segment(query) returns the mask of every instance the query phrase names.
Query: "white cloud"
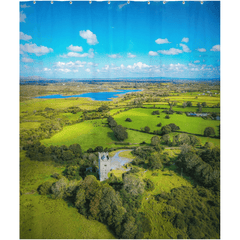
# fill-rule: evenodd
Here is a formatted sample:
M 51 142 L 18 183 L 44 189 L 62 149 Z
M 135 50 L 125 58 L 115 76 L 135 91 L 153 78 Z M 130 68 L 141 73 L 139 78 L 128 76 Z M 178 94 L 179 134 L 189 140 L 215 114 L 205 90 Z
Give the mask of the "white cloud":
M 86 69 L 85 70 L 85 71 L 90 73 L 92 71 L 88 68 Z
M 133 68 L 133 69 L 137 68 L 142 69 L 142 68 L 146 68 L 150 67 L 150 66 L 144 63 L 140 62 L 136 63 L 135 63 L 131 66 L 132 65 L 128 65 L 128 68 Z M 132 67 L 129 67 L 130 66 Z
M 60 57 L 66 58 L 73 57 L 83 58 L 85 57 L 92 58 L 94 57 L 94 53 L 91 48 L 88 53 L 82 53 L 82 54 L 75 52 L 70 52 L 66 54 L 60 55 Z
M 181 42 L 189 43 L 187 42 L 189 42 L 189 38 L 184 37 Z
M 94 34 L 89 30 L 82 30 L 84 31 L 80 31 L 79 33 L 82 38 L 86 39 L 88 44 L 91 45 L 96 45 L 98 42 L 96 35 Z
M 71 70 L 66 68 L 64 69 L 56 69 L 59 71 L 67 73 L 72 71 Z
M 53 52 L 53 50 L 54 49 L 43 46 L 40 46 L 40 47 L 35 44 L 28 44 L 28 43 L 24 45 L 22 44 L 20 44 L 20 50 L 22 50 L 24 52 L 33 53 L 37 56 L 45 55 L 46 54 L 50 52 Z
M 136 56 L 136 55 L 129 53 L 127 53 L 127 57 L 130 58 L 135 58 Z
M 33 38 L 29 35 L 25 34 L 22 32 L 20 32 L 20 40 L 24 40 L 27 41 L 31 39 Z
M 161 44 L 170 43 L 167 38 L 163 39 L 159 38 L 156 40 L 154 41 L 158 44 Z
M 170 50 L 160 50 L 157 52 L 165 55 L 176 55 L 182 53 L 183 51 L 179 49 L 173 48 L 168 49 Z
M 22 10 L 20 13 L 20 22 L 24 22 L 25 24 L 26 15 Z
M 24 62 L 33 62 L 33 59 L 24 57 L 24 59 L 23 57 L 21 61 Z
M 127 3 L 122 4 L 118 5 L 119 10 L 120 9 L 127 5 Z
M 70 46 L 66 48 L 69 50 L 75 52 L 82 52 L 83 50 L 84 49 L 80 46 L 76 46 L 70 45 Z
M 48 68 L 44 68 L 43 71 L 50 71 L 52 70 Z
M 185 44 L 180 43 L 179 45 L 183 48 L 183 52 L 191 52 L 191 51 L 187 45 Z
M 153 51 L 149 51 L 149 55 L 152 56 L 157 56 L 158 54 L 158 53 Z
M 194 63 L 200 63 L 200 60 L 195 60 Z
M 107 54 L 108 57 L 113 58 L 121 58 L 121 55 L 119 54 L 109 54 L 111 55 Z
M 74 73 L 78 72 L 77 68 L 76 70 L 73 70 Z
M 29 8 L 31 6 L 24 4 L 20 5 L 21 8 Z
M 211 51 L 220 51 L 220 45 L 216 45 L 212 47 L 213 48 L 209 50 Z
M 206 49 L 204 48 L 199 48 L 195 50 L 198 50 L 196 51 L 202 52 L 206 52 Z

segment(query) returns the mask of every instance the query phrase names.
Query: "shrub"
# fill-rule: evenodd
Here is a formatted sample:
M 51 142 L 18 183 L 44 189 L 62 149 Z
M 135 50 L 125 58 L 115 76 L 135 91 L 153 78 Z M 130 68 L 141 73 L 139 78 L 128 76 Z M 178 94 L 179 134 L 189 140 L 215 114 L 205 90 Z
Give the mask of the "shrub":
M 147 125 L 144 129 L 145 132 L 149 133 L 150 131 L 150 129 Z
M 153 111 L 152 114 L 153 115 L 160 115 L 160 114 L 159 110 L 155 110 L 157 111 Z
M 56 182 L 52 185 L 51 190 L 53 194 L 54 198 L 65 198 L 66 191 L 67 187 L 67 183 L 68 183 L 66 178 L 61 178 L 60 180 Z
M 149 179 L 146 178 L 142 180 L 145 182 L 145 190 L 147 191 L 151 191 L 155 189 L 155 186 L 153 182 Z
M 114 128 L 113 129 L 114 134 L 119 141 L 122 141 L 128 138 L 128 134 L 126 130 L 127 129 L 121 126 L 122 125 L 118 125 Z
M 151 145 L 156 146 L 160 144 L 160 138 L 157 136 L 153 136 L 151 139 Z
M 51 189 L 52 183 L 47 181 L 45 182 L 38 187 L 38 190 L 39 194 L 43 195 L 47 195 L 51 193 Z
M 163 126 L 161 129 L 162 135 L 167 134 L 169 134 L 172 130 L 170 126 L 166 125 L 167 126 Z
M 208 136 L 206 137 L 213 135 L 215 135 L 215 131 L 213 127 L 209 127 L 205 128 L 204 132 L 204 136 Z
M 162 123 L 160 123 L 156 125 L 158 126 L 156 127 L 161 127 L 162 125 Z
M 131 122 L 133 121 L 129 118 L 128 118 L 124 121 Z
M 170 116 L 168 115 L 165 116 L 166 119 L 170 119 Z

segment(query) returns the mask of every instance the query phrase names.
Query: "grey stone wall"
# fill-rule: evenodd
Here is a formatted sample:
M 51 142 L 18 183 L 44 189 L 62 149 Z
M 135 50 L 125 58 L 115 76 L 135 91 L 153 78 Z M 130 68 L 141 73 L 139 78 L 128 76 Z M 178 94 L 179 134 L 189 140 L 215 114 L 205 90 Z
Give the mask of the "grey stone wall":
M 108 179 L 108 172 L 110 171 L 111 167 L 111 161 L 109 155 L 108 157 L 108 152 L 106 153 L 100 153 L 99 151 L 98 155 L 99 169 L 99 175 L 100 181 L 104 181 L 104 180 Z

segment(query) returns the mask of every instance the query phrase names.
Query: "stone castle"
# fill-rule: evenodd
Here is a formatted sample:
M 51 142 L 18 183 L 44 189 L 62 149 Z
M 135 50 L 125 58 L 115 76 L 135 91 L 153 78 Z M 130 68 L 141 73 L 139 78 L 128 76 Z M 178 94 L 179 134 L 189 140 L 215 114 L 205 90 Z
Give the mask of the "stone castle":
M 104 153 L 105 152 L 101 153 L 99 151 L 98 155 L 99 171 L 99 177 L 100 181 L 104 181 L 104 180 L 108 179 L 108 173 L 111 169 L 111 159 L 109 157 L 108 152 Z

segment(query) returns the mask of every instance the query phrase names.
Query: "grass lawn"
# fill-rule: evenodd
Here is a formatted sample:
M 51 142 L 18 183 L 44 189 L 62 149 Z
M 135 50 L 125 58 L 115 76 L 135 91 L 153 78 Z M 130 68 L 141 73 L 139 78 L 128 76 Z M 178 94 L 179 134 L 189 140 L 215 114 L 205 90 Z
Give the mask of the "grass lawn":
M 195 134 L 203 134 L 206 127 L 214 127 L 216 134 L 219 132 L 217 126 L 219 126 L 220 122 L 215 120 L 205 120 L 200 117 L 188 117 L 184 114 L 180 115 L 176 114 L 169 115 L 171 119 L 165 119 L 166 114 L 161 112 L 160 111 L 160 115 L 150 115 L 155 109 L 148 109 L 136 108 L 126 112 L 118 113 L 120 114 L 113 116 L 117 123 L 125 127 L 141 130 L 140 129 L 146 126 L 150 126 L 150 131 L 158 130 L 162 129 L 156 126 L 158 123 L 162 123 L 162 126 L 173 123 L 180 127 L 180 131 L 183 131 Z M 125 122 L 126 118 L 131 118 L 132 122 Z

